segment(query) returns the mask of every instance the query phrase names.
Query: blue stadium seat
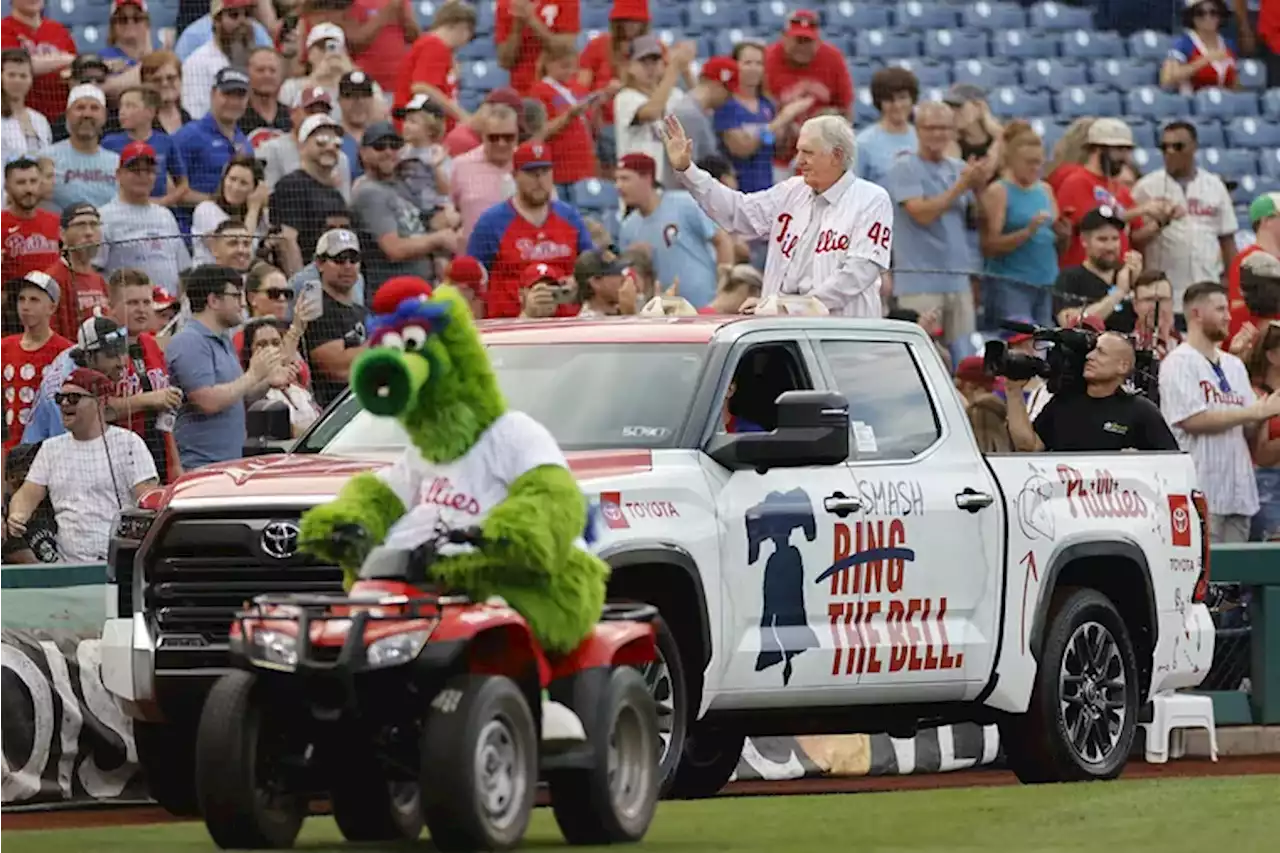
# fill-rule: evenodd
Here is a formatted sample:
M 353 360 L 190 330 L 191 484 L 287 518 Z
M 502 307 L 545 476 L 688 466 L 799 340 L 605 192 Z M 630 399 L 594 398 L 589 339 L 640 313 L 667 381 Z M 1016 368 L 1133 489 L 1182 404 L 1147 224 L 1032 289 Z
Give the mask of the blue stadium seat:
M 1280 178 L 1264 176 L 1244 175 L 1239 177 L 1237 188 L 1231 192 L 1233 202 L 1239 205 L 1249 205 L 1254 198 L 1265 193 L 1280 191 Z M 1242 225 L 1247 223 L 1247 215 L 1239 218 Z
M 1255 116 L 1259 114 L 1257 94 L 1252 92 L 1239 92 L 1212 88 L 1197 90 L 1193 96 L 1196 115 L 1211 116 L 1226 120 L 1236 117 Z
M 827 7 L 824 23 L 824 29 L 836 33 L 854 33 L 863 29 L 890 29 L 893 25 L 892 15 L 890 7 L 843 1 Z
M 989 40 L 986 32 L 973 30 L 954 30 L 941 29 L 925 32 L 924 51 L 926 55 L 947 60 L 986 57 L 989 53 Z
M 979 86 L 988 91 L 1001 87 L 1020 86 L 1021 78 L 1018 66 L 1010 60 L 994 59 L 980 59 L 972 58 L 957 60 L 951 72 L 955 83 L 969 83 Z
M 867 30 L 856 33 L 853 44 L 856 55 L 868 57 L 876 56 L 888 59 L 920 56 L 920 36 L 916 33 L 904 30 Z
M 1158 121 L 1187 116 L 1190 112 L 1190 102 L 1187 96 L 1170 92 L 1155 86 L 1142 86 L 1125 92 L 1125 114 L 1145 117 Z
M 1027 27 L 1027 14 L 1017 3 L 1003 2 L 988 2 L 981 0 L 961 10 L 961 22 L 963 26 L 990 30 L 1019 29 Z
M 460 89 L 458 96 L 459 104 L 468 112 L 474 112 L 481 104 L 486 96 L 487 92 L 473 89 Z
M 1118 116 L 1121 112 L 1121 98 L 1119 93 L 1110 89 L 1087 86 L 1075 86 L 1062 89 L 1055 97 L 1055 111 L 1057 115 L 1074 119 L 1083 116 Z
M 806 7 L 798 2 L 787 3 L 782 0 L 763 0 L 755 8 L 755 16 L 756 24 L 763 30 L 773 33 L 775 38 L 780 34 L 792 12 Z M 654 4 L 650 3 L 651 9 Z
M 1197 153 L 1198 163 L 1208 170 L 1225 177 L 1238 177 L 1244 175 L 1257 174 L 1258 158 L 1257 152 L 1252 150 L 1231 148 L 1224 149 L 1212 148 L 1200 148 Z
M 92 3 L 87 0 L 49 0 L 45 4 L 45 13 L 50 19 L 66 25 L 68 28 L 83 27 L 91 25 L 99 27 L 102 31 L 102 39 L 105 44 L 107 24 L 110 16 L 110 4 Z
M 589 178 L 575 183 L 572 188 L 572 203 L 582 210 L 599 211 L 618 208 L 618 198 L 616 188 L 612 182 Z
M 856 90 L 855 105 L 855 128 L 860 129 L 879 120 L 880 114 L 872 103 L 870 90 L 870 86 L 858 86 Z
M 1280 81 L 1277 81 L 1277 86 L 1263 93 L 1261 98 L 1262 106 L 1262 115 L 1273 120 L 1280 120 Z
M 456 57 L 460 62 L 492 60 L 496 61 L 496 50 L 491 40 L 487 38 L 477 37 L 456 50 Z
M 1158 143 L 1156 128 L 1154 123 L 1140 119 L 1127 118 L 1126 122 L 1133 134 L 1135 147 L 1142 148 L 1156 148 Z
M 580 21 L 582 29 L 608 30 L 609 25 L 609 17 L 612 9 L 606 7 L 582 7 L 580 11 Z
M 1260 61 L 1253 59 L 1244 59 L 1237 64 L 1237 70 L 1239 81 L 1244 88 L 1252 90 L 1261 90 L 1266 88 L 1268 84 L 1265 65 Z M 1280 81 L 1270 81 L 1276 86 L 1280 86 Z
M 916 76 L 920 88 L 947 87 L 952 83 L 950 65 L 931 59 L 912 59 L 902 58 L 888 61 L 886 65 L 903 68 L 910 71 Z
M 674 28 L 681 29 L 688 27 L 683 6 L 674 4 L 669 5 L 653 4 L 650 9 L 651 15 L 651 26 L 656 29 Z M 731 14 L 734 20 L 745 24 L 748 20 L 745 8 L 735 7 L 732 13 L 726 13 L 727 6 L 720 2 L 718 12 L 723 15 Z M 696 32 L 697 28 L 689 27 L 690 31 Z
M 1159 65 L 1150 61 L 1121 57 L 1115 58 L 1094 59 L 1090 64 L 1090 79 L 1096 85 L 1105 85 L 1127 92 L 1139 86 L 1153 86 L 1158 85 Z
M 1037 134 L 1041 136 L 1046 155 L 1051 157 L 1053 148 L 1064 134 L 1069 124 L 1059 121 L 1056 117 L 1050 116 L 1030 118 L 1029 123 Z
M 1033 91 L 1010 86 L 999 88 L 988 93 L 988 103 L 993 114 L 1003 119 L 1021 118 L 1049 113 L 1051 109 L 1051 97 L 1047 91 Z
M 1122 39 L 1116 32 L 1081 30 L 1061 34 L 1060 47 L 1062 56 L 1080 59 L 1102 59 L 1121 56 L 1125 53 Z
M 1083 62 L 1069 59 L 1028 59 L 1022 61 L 1021 76 L 1023 87 L 1030 89 L 1057 89 L 1063 86 L 1089 85 L 1087 67 Z
M 71 32 L 79 53 L 96 53 L 106 46 L 108 31 L 107 25 L 89 25 L 72 27 Z
M 1168 55 L 1173 38 L 1168 32 L 1161 32 L 1153 30 L 1142 30 L 1131 34 L 1128 38 L 1128 52 L 1130 57 L 1162 62 Z
M 1280 179 L 1280 148 L 1269 152 L 1261 152 L 1259 156 L 1259 172 L 1263 175 L 1268 177 Z
M 1029 14 L 1029 27 L 1043 31 L 1064 31 L 1080 29 L 1093 29 L 1093 15 L 1090 9 L 1053 2 L 1041 2 L 1030 7 Z
M 1162 168 L 1163 164 L 1162 156 L 1161 152 L 1157 149 L 1136 148 L 1132 153 L 1132 162 L 1142 174 Z
M 871 78 L 875 72 L 884 67 L 884 63 L 874 58 L 852 57 L 846 57 L 846 64 L 853 82 L 856 88 L 862 88 L 869 85 Z
M 895 13 L 897 27 L 923 30 L 956 28 L 959 24 L 959 11 L 956 7 L 939 3 L 927 3 L 909 0 L 898 4 Z
M 494 32 L 496 23 L 496 2 L 482 2 L 473 4 L 477 12 L 477 34 L 489 36 Z M 425 32 L 430 28 L 431 18 L 427 17 L 422 23 L 422 28 Z M 443 0 L 436 0 L 437 7 L 443 4 Z
M 758 41 L 767 45 L 771 39 L 748 29 L 733 28 L 719 31 L 714 35 L 714 55 L 731 55 L 735 45 L 744 40 Z
M 179 3 L 174 0 L 154 0 L 148 4 L 151 23 L 153 30 L 158 30 L 165 27 L 175 27 L 179 12 Z M 158 39 L 155 44 L 159 44 Z
M 459 62 L 461 72 L 459 84 L 462 88 L 467 89 L 486 91 L 496 87 L 506 85 L 508 78 L 506 71 L 499 66 L 495 60 L 476 60 Z
M 1232 119 L 1226 129 L 1227 144 L 1234 148 L 1273 148 L 1280 147 L 1280 122 L 1273 122 L 1251 117 Z
M 620 239 L 621 215 L 620 211 L 616 208 L 598 212 L 598 216 L 610 236 L 611 242 L 617 244 Z
M 993 33 L 991 44 L 992 55 L 998 57 L 1025 59 L 1052 57 L 1057 56 L 1057 45 L 1055 40 L 1045 34 L 1029 30 L 1003 30 Z
M 1192 122 L 1196 128 L 1198 147 L 1209 148 L 1227 148 L 1226 138 L 1222 123 L 1214 119 L 1201 119 Z

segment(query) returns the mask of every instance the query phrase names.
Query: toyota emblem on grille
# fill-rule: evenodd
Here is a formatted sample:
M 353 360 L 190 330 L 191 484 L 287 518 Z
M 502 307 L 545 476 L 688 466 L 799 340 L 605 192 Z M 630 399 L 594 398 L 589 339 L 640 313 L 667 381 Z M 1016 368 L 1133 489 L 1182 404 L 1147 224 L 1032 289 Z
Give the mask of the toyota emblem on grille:
M 300 531 L 297 523 L 289 520 L 276 520 L 268 523 L 263 530 L 261 541 L 261 546 L 264 553 L 271 557 L 278 559 L 287 559 L 292 557 L 298 552 L 298 540 Z

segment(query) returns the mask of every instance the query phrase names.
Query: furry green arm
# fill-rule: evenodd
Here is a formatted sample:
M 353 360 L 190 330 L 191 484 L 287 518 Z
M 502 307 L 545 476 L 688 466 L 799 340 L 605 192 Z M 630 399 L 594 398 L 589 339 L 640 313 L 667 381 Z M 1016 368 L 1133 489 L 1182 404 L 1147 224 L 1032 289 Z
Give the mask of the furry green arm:
M 555 465 L 543 465 L 526 472 L 511 484 L 506 499 L 492 509 L 482 525 L 486 543 L 484 551 L 499 562 L 515 568 L 527 569 L 537 577 L 545 579 L 562 568 L 574 543 L 583 533 L 586 521 L 586 501 L 578 484 L 567 468 Z
M 306 550 L 323 560 L 338 563 L 348 578 L 348 586 L 359 567 L 356 555 L 347 554 L 327 541 L 334 529 L 343 524 L 358 524 L 363 527 L 374 543 L 382 542 L 393 523 L 406 512 L 401 500 L 389 486 L 374 474 L 366 472 L 352 477 L 333 501 L 313 508 L 302 515 L 299 538 Z

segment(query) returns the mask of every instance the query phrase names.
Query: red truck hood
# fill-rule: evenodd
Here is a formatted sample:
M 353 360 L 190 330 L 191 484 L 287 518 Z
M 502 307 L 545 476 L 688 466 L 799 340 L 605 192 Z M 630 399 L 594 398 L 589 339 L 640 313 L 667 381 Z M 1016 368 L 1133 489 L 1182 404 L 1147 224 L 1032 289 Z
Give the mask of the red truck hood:
M 394 457 L 389 456 L 362 458 L 339 457 L 316 454 L 258 456 L 215 465 L 187 474 L 161 492 L 154 492 L 144 498 L 143 505 L 155 510 L 175 500 L 185 501 L 218 498 L 233 498 L 250 502 L 260 498 L 304 498 L 336 494 L 350 477 L 363 471 L 380 469 L 389 465 Z M 651 469 L 651 453 L 646 449 L 566 452 L 571 470 L 581 480 L 643 472 Z

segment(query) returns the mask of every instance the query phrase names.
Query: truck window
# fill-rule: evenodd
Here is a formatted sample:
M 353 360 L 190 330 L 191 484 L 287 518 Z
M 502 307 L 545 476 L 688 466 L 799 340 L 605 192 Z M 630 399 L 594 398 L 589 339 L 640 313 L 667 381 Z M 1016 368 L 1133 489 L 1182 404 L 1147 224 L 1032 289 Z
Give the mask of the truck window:
M 911 459 L 930 447 L 941 435 L 940 425 L 918 367 L 906 343 L 827 340 L 821 342 L 821 349 L 837 382 L 837 389 L 848 399 L 853 430 L 853 460 L 858 461 Z
M 813 387 L 803 365 L 803 361 L 794 344 L 774 343 L 750 347 L 744 354 L 734 369 L 732 387 L 734 391 L 728 402 L 728 412 L 732 419 L 747 424 L 753 424 L 766 431 L 776 428 L 777 411 L 776 400 L 781 393 L 791 390 L 807 390 Z

